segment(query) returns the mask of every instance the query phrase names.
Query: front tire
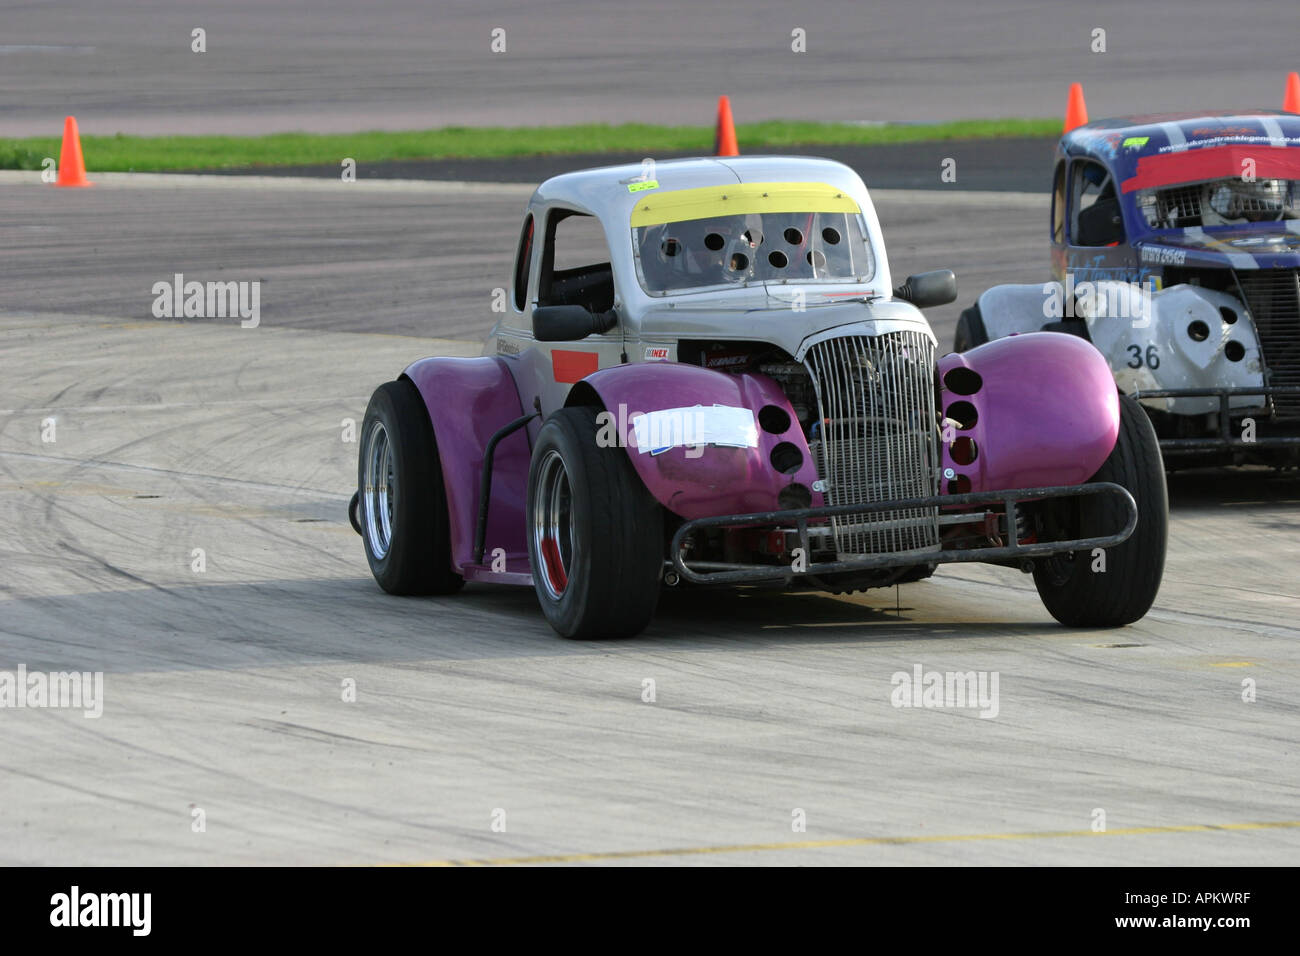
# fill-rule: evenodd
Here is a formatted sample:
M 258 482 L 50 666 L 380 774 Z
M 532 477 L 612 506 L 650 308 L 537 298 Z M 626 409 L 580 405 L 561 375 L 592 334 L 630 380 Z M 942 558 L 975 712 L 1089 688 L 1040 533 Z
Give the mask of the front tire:
M 1086 550 L 1035 561 L 1034 582 L 1046 609 L 1063 625 L 1078 627 L 1119 627 L 1141 619 L 1152 606 L 1161 584 L 1166 551 L 1168 516 L 1167 490 L 1159 443 L 1147 414 L 1134 399 L 1120 394 L 1120 431 L 1114 449 L 1091 481 L 1117 483 L 1132 493 L 1138 507 L 1138 522 L 1132 535 L 1120 544 L 1105 550 L 1105 571 L 1093 572 L 1094 559 Z M 1056 515 L 1064 535 L 1077 539 L 1112 533 L 1124 524 L 1125 508 L 1110 496 L 1061 501 Z
M 429 414 L 418 388 L 406 379 L 382 384 L 373 394 L 364 417 L 358 465 L 358 496 L 357 519 L 371 572 L 383 590 L 396 595 L 450 594 L 460 589 L 464 579 L 452 570 L 449 521 L 441 464 Z
M 960 353 L 968 351 L 989 341 L 979 305 L 975 303 L 970 308 L 963 310 L 959 317 L 954 337 L 953 351 Z
M 560 636 L 579 639 L 629 637 L 640 633 L 650 622 L 658 600 L 664 557 L 662 510 L 636 474 L 624 448 L 598 446 L 597 409 L 578 407 L 558 410 L 541 427 L 533 451 L 528 484 L 528 548 L 537 597 L 547 621 Z

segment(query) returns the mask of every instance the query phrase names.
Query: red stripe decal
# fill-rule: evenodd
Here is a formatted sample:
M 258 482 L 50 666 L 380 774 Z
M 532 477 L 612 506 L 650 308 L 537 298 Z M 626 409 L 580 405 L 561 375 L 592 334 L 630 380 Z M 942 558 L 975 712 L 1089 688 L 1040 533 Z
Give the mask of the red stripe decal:
M 554 380 L 558 383 L 576 383 L 597 370 L 599 366 L 599 357 L 595 352 L 575 351 L 555 349 L 552 353 L 552 359 Z
M 1230 145 L 1186 150 L 1182 152 L 1145 156 L 1139 159 L 1134 176 L 1123 182 L 1122 189 L 1124 194 L 1139 189 L 1162 187 L 1211 179 L 1240 177 L 1247 167 L 1243 165 L 1246 160 L 1253 161 L 1255 179 L 1300 179 L 1300 149 L 1289 147 Z

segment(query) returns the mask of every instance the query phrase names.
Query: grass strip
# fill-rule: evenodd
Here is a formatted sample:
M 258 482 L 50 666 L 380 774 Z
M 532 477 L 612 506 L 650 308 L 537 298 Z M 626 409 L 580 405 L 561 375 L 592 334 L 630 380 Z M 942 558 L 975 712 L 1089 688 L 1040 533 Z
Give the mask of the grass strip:
M 450 127 L 419 131 L 370 131 L 347 134 L 282 133 L 260 136 L 193 136 L 159 137 L 82 135 L 87 169 L 105 171 L 154 171 L 324 165 L 339 165 L 345 157 L 362 164 L 395 160 L 490 159 L 534 155 L 597 153 L 632 153 L 653 157 L 656 153 L 685 152 L 708 154 L 713 150 L 712 127 L 633 124 L 587 124 L 544 127 Z M 1060 120 L 1005 119 L 956 121 L 947 123 L 869 125 L 791 121 L 772 121 L 738 125 L 737 134 L 742 152 L 766 151 L 787 146 L 862 146 L 964 139 L 1052 136 L 1060 133 Z M 0 141 L 0 169 L 40 169 L 44 158 L 60 156 L 60 136 Z

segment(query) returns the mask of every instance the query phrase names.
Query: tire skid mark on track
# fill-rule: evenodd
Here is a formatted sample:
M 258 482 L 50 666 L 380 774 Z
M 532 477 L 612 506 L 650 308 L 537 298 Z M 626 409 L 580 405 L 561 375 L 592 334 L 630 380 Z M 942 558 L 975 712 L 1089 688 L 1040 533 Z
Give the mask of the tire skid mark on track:
M 87 559 L 111 574 L 136 584 L 144 586 L 161 592 L 169 597 L 181 598 L 174 590 L 156 582 L 139 576 L 115 565 L 100 556 L 75 546 L 63 539 L 55 542 L 57 547 L 75 554 Z
M 217 475 L 188 472 L 173 469 L 110 461 L 101 458 L 79 459 L 11 451 L 0 451 L 0 459 L 9 458 L 80 467 L 114 469 L 174 479 L 179 482 L 192 481 L 241 486 L 253 490 L 271 491 L 292 495 L 308 495 L 348 502 L 352 494 L 315 488 L 263 482 Z M 346 515 L 341 520 L 346 521 Z

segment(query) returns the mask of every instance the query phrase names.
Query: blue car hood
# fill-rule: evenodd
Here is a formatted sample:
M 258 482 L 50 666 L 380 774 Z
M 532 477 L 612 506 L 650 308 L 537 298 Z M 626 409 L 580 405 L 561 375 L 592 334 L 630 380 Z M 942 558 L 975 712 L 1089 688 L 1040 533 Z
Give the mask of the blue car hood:
M 1243 228 L 1187 229 L 1167 232 L 1133 241 L 1139 260 L 1144 265 L 1192 266 L 1245 269 L 1276 269 L 1300 267 L 1300 233 L 1283 228 L 1262 230 L 1256 226 Z

